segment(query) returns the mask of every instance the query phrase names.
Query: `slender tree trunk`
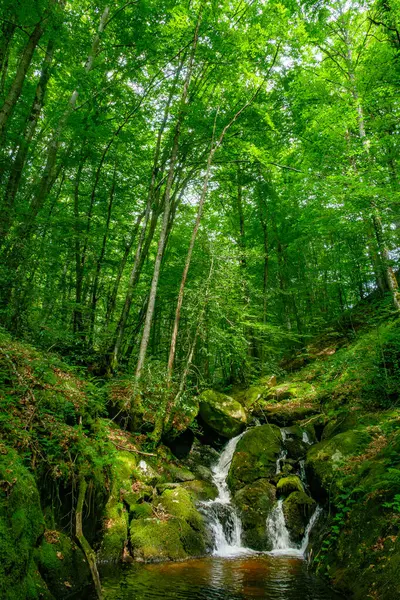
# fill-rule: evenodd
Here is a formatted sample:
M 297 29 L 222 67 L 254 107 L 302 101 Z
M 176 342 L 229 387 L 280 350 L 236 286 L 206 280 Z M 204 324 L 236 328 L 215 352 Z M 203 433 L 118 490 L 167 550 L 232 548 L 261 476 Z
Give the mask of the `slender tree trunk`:
M 93 342 L 96 308 L 98 297 L 97 298 L 98 291 L 99 279 L 105 253 L 107 242 L 110 224 L 115 191 L 116 177 L 116 164 L 114 170 L 113 179 L 111 187 L 104 233 L 100 253 L 96 263 L 95 273 L 92 291 L 91 312 L 91 318 L 89 338 L 90 346 Z
M 178 67 L 174 82 L 169 95 L 164 111 L 163 119 L 159 129 L 157 137 L 149 188 L 147 197 L 143 223 L 139 240 L 135 255 L 134 262 L 130 275 L 125 301 L 115 334 L 110 355 L 110 366 L 111 370 L 115 370 L 118 365 L 124 334 L 132 302 L 134 289 L 138 279 L 143 261 L 142 259 L 147 253 L 145 241 L 148 224 L 152 210 L 152 205 L 158 177 L 159 173 L 159 162 L 162 138 L 167 124 L 172 100 L 176 85 L 184 63 L 181 61 Z M 150 230 L 146 240 L 148 241 L 147 248 L 148 248 L 153 237 L 158 216 L 157 210 L 153 210 L 153 216 L 150 225 Z
M 154 266 L 153 276 L 150 290 L 148 306 L 143 331 L 135 375 L 137 381 L 140 378 L 147 352 L 156 297 L 162 258 L 164 251 L 169 221 L 171 205 L 170 200 L 171 192 L 178 152 L 182 124 L 184 119 L 189 87 L 192 74 L 196 49 L 198 41 L 199 30 L 202 17 L 202 4 L 199 14 L 197 22 L 190 56 L 180 102 L 180 107 L 175 128 L 168 176 L 166 184 L 164 210 L 163 218 L 159 240 L 157 253 Z
M 167 382 L 171 381 L 175 356 L 180 317 L 183 300 L 186 281 L 191 261 L 193 251 L 199 228 L 207 195 L 212 163 L 215 153 L 222 144 L 226 133 L 242 113 L 255 99 L 260 91 L 263 84 L 261 84 L 248 102 L 243 105 L 223 129 L 215 145 L 214 141 L 217 113 L 215 118 L 210 151 L 208 157 L 206 171 L 202 192 L 200 197 L 196 219 L 189 246 L 181 281 L 180 288 L 178 295 L 174 324 L 171 338 L 171 342 L 167 370 Z M 244 234 L 244 222 L 243 224 L 243 236 Z M 275 62 L 276 54 L 273 62 Z
M 400 310 L 400 292 L 396 276 L 390 264 L 389 253 L 385 242 L 381 219 L 378 208 L 373 201 L 370 204 L 372 211 L 372 223 L 376 238 L 386 288 L 391 292 L 394 306 L 396 310 Z M 351 84 L 351 91 L 356 109 L 358 122 L 359 134 L 360 139 L 369 160 L 370 160 L 369 143 L 366 133 L 363 108 L 358 93 L 354 71 L 351 41 L 347 28 L 345 31 L 345 42 L 347 50 L 348 73 Z
M 74 200 L 75 238 L 74 242 L 75 248 L 75 274 L 76 278 L 75 287 L 75 306 L 73 316 L 73 332 L 82 334 L 84 329 L 83 324 L 82 301 L 83 303 L 82 292 L 84 273 L 84 266 L 81 251 L 81 230 L 79 206 L 79 190 L 83 167 L 85 162 L 85 157 L 83 154 L 78 167 L 74 185 Z
M 11 262 L 14 269 L 22 260 L 23 251 L 32 232 L 35 220 L 46 199 L 49 194 L 56 179 L 56 161 L 61 139 L 61 135 L 67 123 L 68 119 L 75 107 L 80 92 L 76 89 L 71 95 L 68 105 L 58 123 L 58 125 L 53 132 L 47 151 L 46 164 L 41 178 L 37 186 L 30 205 L 29 215 L 21 225 L 16 234 L 16 240 L 12 252 Z M 99 46 L 100 36 L 106 25 L 109 13 L 109 7 L 106 7 L 101 17 L 97 33 L 93 41 L 85 67 L 86 72 L 90 71 Z
M 39 81 L 37 85 L 34 99 L 31 108 L 30 113 L 25 126 L 25 130 L 12 166 L 4 196 L 4 209 L 5 213 L 4 218 L 1 223 L 0 234 L 0 239 L 6 235 L 12 222 L 12 215 L 14 208 L 15 200 L 21 179 L 27 156 L 30 144 L 34 135 L 43 106 L 47 86 L 50 76 L 54 50 L 54 41 L 50 40 L 48 43 Z
M 23 52 L 17 68 L 16 74 L 6 97 L 3 105 L 0 109 L 0 139 L 2 138 L 9 119 L 14 109 L 21 94 L 24 81 L 32 60 L 34 52 L 43 33 L 48 19 L 48 13 L 40 22 L 36 24 L 28 40 Z
M 10 45 L 16 29 L 16 24 L 12 22 L 4 20 L 2 27 L 2 40 L 0 46 L 0 96 L 2 96 L 4 91 L 5 83 L 8 67 L 8 61 L 10 49 Z
M 118 265 L 117 273 L 111 293 L 107 303 L 107 307 L 105 321 L 105 329 L 107 330 L 113 318 L 120 282 L 132 247 L 137 235 L 140 224 L 144 216 L 144 211 L 138 217 L 134 226 L 130 240 L 125 246 L 123 255 Z

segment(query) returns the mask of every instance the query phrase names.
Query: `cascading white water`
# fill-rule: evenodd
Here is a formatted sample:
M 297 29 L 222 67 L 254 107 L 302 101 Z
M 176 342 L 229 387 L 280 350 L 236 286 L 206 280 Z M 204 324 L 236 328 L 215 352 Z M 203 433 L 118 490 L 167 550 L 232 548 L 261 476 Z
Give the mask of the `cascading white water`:
M 241 521 L 231 501 L 231 496 L 227 481 L 229 470 L 236 447 L 239 441 L 244 434 L 240 434 L 228 442 L 221 454 L 218 461 L 212 468 L 213 481 L 218 491 L 217 499 L 201 503 L 204 512 L 213 535 L 214 543 L 213 555 L 221 557 L 230 557 L 242 554 L 255 553 L 251 549 L 243 547 L 241 542 L 242 526 Z M 317 507 L 308 524 L 301 544 L 297 547 L 291 542 L 289 532 L 286 525 L 283 509 L 283 499 L 279 499 L 275 507 L 267 520 L 266 525 L 272 544 L 271 554 L 290 555 L 302 558 L 305 554 L 308 545 L 310 533 L 321 511 L 320 507 Z M 284 448 L 279 455 L 276 464 L 276 474 L 280 473 L 288 452 Z M 301 473 L 305 480 L 304 460 L 300 462 Z M 287 435 L 285 430 L 281 428 L 282 441 L 285 442 Z
M 287 454 L 287 451 L 284 447 L 280 452 L 277 459 L 276 464 L 276 474 L 280 474 L 282 470 L 282 465 L 284 462 L 286 458 Z M 285 429 L 280 430 L 282 438 L 282 441 L 285 442 L 287 435 Z
M 301 544 L 297 547 L 291 542 L 290 535 L 286 525 L 283 509 L 283 499 L 279 499 L 275 507 L 267 521 L 267 526 L 272 544 L 271 554 L 280 555 L 291 555 L 300 557 L 304 557 L 308 546 L 310 533 L 316 521 L 321 513 L 322 509 L 318 506 L 311 517 L 307 525 Z
M 240 434 L 228 442 L 220 456 L 218 462 L 212 467 L 213 481 L 217 488 L 218 492 L 218 497 L 214 500 L 202 503 L 203 509 L 207 515 L 209 523 L 214 539 L 214 546 L 213 555 L 224 557 L 232 556 L 246 552 L 252 551 L 242 547 L 241 542 L 242 525 L 239 517 L 234 507 L 231 503 L 231 496 L 227 481 L 230 466 L 237 444 L 243 434 Z
M 273 551 L 279 551 L 291 548 L 290 536 L 286 526 L 283 510 L 283 499 L 279 499 L 275 507 L 271 513 L 267 521 L 267 527 L 272 545 Z

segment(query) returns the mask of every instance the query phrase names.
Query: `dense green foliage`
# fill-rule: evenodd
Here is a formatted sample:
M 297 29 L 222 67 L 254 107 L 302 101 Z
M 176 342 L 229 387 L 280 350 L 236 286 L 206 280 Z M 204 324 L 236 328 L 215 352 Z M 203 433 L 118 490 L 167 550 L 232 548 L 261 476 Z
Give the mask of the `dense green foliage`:
M 173 377 L 171 399 L 159 397 L 162 406 L 174 401 L 179 386 L 245 381 L 271 368 L 285 351 L 298 346 L 373 290 L 390 291 L 398 305 L 394 268 L 397 260 L 398 224 L 398 7 L 395 2 L 312 3 L 272 2 L 233 3 L 129 2 L 24 2 L 21 6 L 2 0 L 0 63 L 2 108 L 0 112 L 1 150 L 1 318 L 6 327 L 45 348 L 53 348 L 103 374 L 123 370 L 138 377 L 164 378 L 169 355 L 168 377 Z M 193 230 L 197 211 L 199 230 Z
M 321 572 L 349 583 L 347 531 L 353 571 L 367 571 L 371 557 L 397 542 L 400 501 L 398 406 L 400 383 L 400 297 L 396 276 L 399 266 L 399 98 L 400 6 L 398 0 L 266 1 L 94 0 L 0 0 L 0 592 L 12 562 L 15 598 L 69 594 L 69 579 L 82 555 L 68 536 L 73 533 L 88 561 L 90 543 L 99 550 L 99 560 L 119 560 L 123 551 L 137 558 L 182 558 L 203 553 L 210 541 L 193 503 L 214 493 L 205 465 L 183 466 L 160 441 L 171 444 L 179 433 L 233 437 L 256 417 L 266 424 L 240 441 L 228 479 L 251 545 L 264 548 L 266 518 L 280 493 L 293 536 L 300 540 L 314 503 L 290 468 L 277 487 L 271 485 L 281 445 L 278 427 L 295 424 L 288 446 L 293 464 L 306 456 L 315 499 L 330 503 L 331 512 L 314 560 Z M 297 421 L 308 428 L 314 447 L 303 441 Z M 354 532 L 358 526 L 365 539 L 362 559 Z M 373 577 L 369 571 L 360 593 L 371 593 Z M 82 588 L 90 572 L 86 563 L 76 582 Z M 86 517 L 79 533 L 79 505 Z M 364 520 L 365 505 L 371 509 L 371 522 Z

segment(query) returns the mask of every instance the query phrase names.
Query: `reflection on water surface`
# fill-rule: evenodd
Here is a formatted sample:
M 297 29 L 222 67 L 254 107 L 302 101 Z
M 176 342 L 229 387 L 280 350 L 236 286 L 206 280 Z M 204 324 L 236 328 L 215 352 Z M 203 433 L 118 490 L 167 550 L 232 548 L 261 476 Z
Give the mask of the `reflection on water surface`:
M 106 600 L 209 600 L 242 600 L 262 598 L 268 600 L 338 600 L 343 597 L 336 594 L 329 589 L 325 582 L 315 577 L 309 572 L 305 561 L 295 557 L 259 555 L 238 557 L 230 559 L 211 557 L 182 562 L 141 565 L 128 565 L 121 569 L 114 567 L 103 573 L 102 580 Z

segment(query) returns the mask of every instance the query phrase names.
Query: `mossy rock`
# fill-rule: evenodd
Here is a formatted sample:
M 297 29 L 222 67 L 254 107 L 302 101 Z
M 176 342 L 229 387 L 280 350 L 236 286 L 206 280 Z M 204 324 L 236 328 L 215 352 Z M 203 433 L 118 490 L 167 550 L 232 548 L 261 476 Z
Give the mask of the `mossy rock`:
M 311 416 L 316 415 L 320 412 L 320 407 L 312 401 L 295 399 L 291 400 L 285 400 L 277 403 L 269 401 L 266 401 L 259 404 L 253 413 L 261 420 L 268 419 L 268 422 L 283 427 L 289 426 L 296 422 L 300 422 L 311 417 Z
M 153 505 L 146 502 L 142 502 L 131 506 L 130 515 L 131 519 L 144 519 L 153 517 Z
M 268 478 L 273 476 L 276 471 L 276 461 L 282 446 L 282 437 L 279 428 L 273 425 L 263 425 L 251 429 L 245 433 L 238 443 L 232 461 L 228 476 L 228 484 L 230 489 L 234 492 L 248 484 L 253 482 L 261 478 Z
M 0 444 L 0 597 L 9 600 L 38 599 L 45 588 L 33 560 L 34 551 L 45 530 L 44 520 L 40 504 L 39 494 L 33 476 L 23 464 L 16 452 Z
M 204 422 L 219 435 L 229 439 L 239 434 L 244 428 L 247 422 L 247 416 L 245 411 L 241 404 L 233 398 L 224 394 L 219 393 L 212 390 L 206 390 L 199 396 L 200 405 L 200 409 L 199 413 Z
M 195 474 L 187 468 L 174 465 L 168 465 L 168 471 L 171 478 L 173 482 L 183 482 L 192 481 L 196 479 Z
M 332 486 L 333 482 L 339 483 L 343 474 L 342 467 L 347 458 L 360 454 L 366 447 L 371 440 L 371 437 L 367 431 L 351 430 L 338 434 L 331 439 L 322 441 L 309 448 L 305 465 L 309 484 L 313 497 L 324 501 L 332 491 Z
M 233 395 L 234 399 L 238 401 L 245 409 L 250 410 L 256 404 L 261 400 L 265 398 L 269 390 L 265 385 L 255 385 L 244 390 L 236 391 Z
M 81 549 L 65 535 L 57 531 L 46 531 L 42 543 L 36 552 L 36 558 L 39 571 L 48 588 L 54 596 L 56 598 L 61 600 L 83 589 L 92 582 L 89 566 Z
M 128 514 L 124 500 L 128 506 L 138 501 L 140 494 L 133 493 L 132 488 L 137 465 L 137 459 L 135 455 L 126 451 L 118 451 L 113 461 L 111 490 L 110 495 L 105 507 L 103 522 L 103 536 L 97 559 L 101 562 L 118 562 L 121 558 L 125 544 L 128 538 Z M 142 487 L 146 487 L 145 484 L 138 484 Z
M 289 475 L 282 478 L 278 481 L 277 486 L 277 490 L 279 494 L 287 496 L 293 492 L 304 492 L 304 488 L 302 483 L 299 477 L 295 475 Z
M 212 482 L 201 480 L 188 481 L 180 485 L 191 494 L 192 498 L 195 502 L 201 501 L 214 500 L 218 495 L 218 491 L 216 487 Z
M 331 419 L 326 425 L 322 434 L 322 440 L 326 440 L 331 438 L 340 433 L 343 433 L 351 429 L 359 429 L 368 426 L 372 426 L 380 423 L 383 415 L 364 413 L 359 409 L 350 412 L 348 411 L 344 411 L 337 414 L 335 418 Z
M 289 532 L 291 540 L 296 543 L 301 542 L 310 519 L 316 507 L 316 502 L 311 498 L 302 490 L 294 491 L 283 501 L 283 511 L 287 528 Z
M 133 555 L 136 560 L 147 562 L 166 560 L 176 560 L 203 555 L 206 551 L 206 544 L 207 534 L 203 518 L 194 505 L 192 493 L 184 488 L 184 484 L 172 490 L 168 489 L 155 501 L 152 510 L 154 516 L 133 520 L 130 527 L 130 538 Z
M 271 388 L 268 393 L 267 398 L 272 399 L 279 401 L 290 399 L 305 399 L 309 400 L 315 398 L 315 391 L 313 387 L 310 383 L 306 382 L 295 381 L 281 384 Z
M 276 498 L 275 487 L 266 479 L 260 479 L 238 490 L 234 496 L 234 503 L 237 508 L 242 524 L 243 529 L 242 534 L 242 541 L 245 546 L 260 551 L 271 549 L 266 529 L 266 521 L 274 505 Z
M 196 475 L 196 479 L 200 479 L 205 481 L 212 482 L 213 480 L 213 475 L 212 470 L 207 467 L 202 465 L 198 465 L 193 469 L 193 473 Z
M 297 461 L 305 457 L 310 446 L 310 444 L 305 441 L 303 437 L 304 431 L 300 426 L 296 425 L 292 425 L 291 427 L 287 427 L 284 429 L 285 433 L 285 437 L 284 444 L 287 451 L 288 457 Z

